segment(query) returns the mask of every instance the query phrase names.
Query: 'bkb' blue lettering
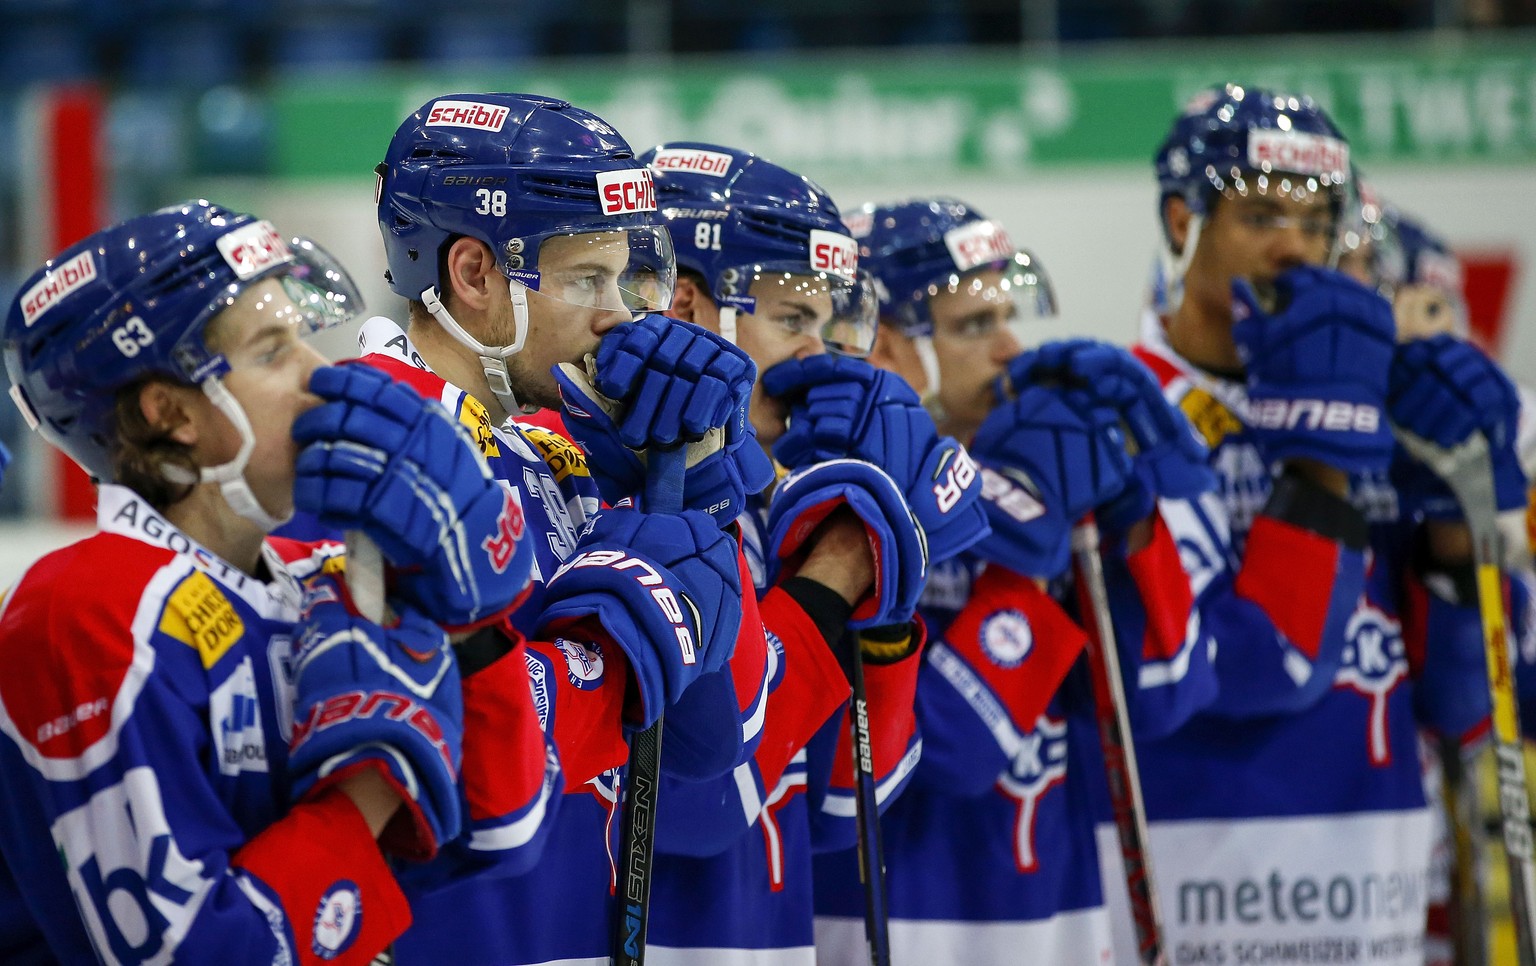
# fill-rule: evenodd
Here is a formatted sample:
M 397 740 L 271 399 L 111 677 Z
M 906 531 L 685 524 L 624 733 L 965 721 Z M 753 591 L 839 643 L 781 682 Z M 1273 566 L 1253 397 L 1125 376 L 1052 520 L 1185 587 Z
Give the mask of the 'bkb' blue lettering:
M 163 875 L 170 846 L 170 835 L 163 833 L 153 839 L 144 876 L 130 866 L 114 869 L 103 880 L 97 860 L 94 856 L 80 866 L 80 876 L 105 931 L 114 958 L 121 963 L 138 964 L 156 955 L 161 950 L 163 933 L 170 923 L 151 901 L 151 892 L 180 905 L 190 899 L 192 894 L 168 881 Z M 118 926 L 108 902 L 115 892 L 124 892 L 137 905 L 145 923 L 146 937 L 138 946 L 132 945 Z

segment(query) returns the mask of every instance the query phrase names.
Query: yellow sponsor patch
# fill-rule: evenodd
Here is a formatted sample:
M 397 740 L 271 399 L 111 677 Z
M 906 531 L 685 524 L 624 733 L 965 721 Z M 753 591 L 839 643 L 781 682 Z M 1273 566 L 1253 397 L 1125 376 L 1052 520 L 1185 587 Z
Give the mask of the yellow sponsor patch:
M 485 407 L 470 395 L 464 394 L 458 418 L 469 430 L 482 455 L 487 458 L 500 456 L 499 445 L 496 440 L 488 412 Z
M 1191 388 L 1180 401 L 1179 407 L 1210 448 L 1215 449 L 1225 437 L 1242 429 L 1242 423 L 1225 405 L 1205 390 L 1198 388 Z
M 244 625 L 233 605 L 211 578 L 199 571 L 193 573 L 170 595 L 160 621 L 160 631 L 197 650 L 205 670 L 211 668 L 244 634 Z
M 524 434 L 537 448 L 541 456 L 550 468 L 557 483 L 571 475 L 582 477 L 589 476 L 584 454 L 568 440 L 558 434 L 543 428 L 523 426 Z
M 337 576 L 344 576 L 346 572 L 346 556 L 338 554 L 326 558 L 322 564 L 319 572 L 324 575 Z

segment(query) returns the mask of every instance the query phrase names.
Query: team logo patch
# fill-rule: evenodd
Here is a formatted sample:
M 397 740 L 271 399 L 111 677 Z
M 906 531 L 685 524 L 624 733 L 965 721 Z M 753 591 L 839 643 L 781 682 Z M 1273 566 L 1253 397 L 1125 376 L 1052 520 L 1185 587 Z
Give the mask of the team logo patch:
M 28 328 L 63 298 L 97 278 L 93 257 L 91 251 L 84 251 L 74 258 L 55 267 L 22 295 L 21 302 L 24 324 Z
M 457 418 L 469 431 L 482 456 L 488 459 L 501 456 L 500 451 L 492 426 L 488 412 L 483 404 L 469 395 L 464 394 Z
M 584 454 L 568 440 L 544 427 L 524 427 L 524 435 L 535 446 L 557 482 L 563 482 L 568 476 L 589 477 L 589 473 Z
M 195 649 L 198 653 L 205 669 L 212 668 L 229 649 L 244 636 L 244 624 L 232 603 L 207 574 L 197 571 L 190 574 L 170 596 L 161 617 L 159 629 L 164 633 Z
M 674 148 L 659 150 L 649 165 L 653 170 L 666 171 L 678 171 L 722 177 L 730 171 L 732 160 L 731 156 L 724 153 L 699 149 Z
M 628 170 L 601 172 L 596 175 L 601 211 L 607 215 L 657 211 L 653 181 L 650 169 L 638 168 Z
M 294 260 L 293 256 L 286 242 L 269 221 L 259 221 L 242 227 L 218 238 L 216 244 L 221 255 L 240 280 L 247 280 L 277 265 Z
M 581 690 L 592 690 L 601 686 L 604 674 L 604 665 L 600 647 L 594 643 L 589 645 L 562 638 L 558 638 L 556 644 L 566 659 L 568 670 L 568 677 L 571 684 Z
M 501 130 L 509 115 L 509 109 L 503 106 L 470 101 L 450 100 L 440 100 L 433 104 L 424 126 L 431 127 L 447 126 L 464 127 L 496 132 Z
M 1347 180 L 1349 168 L 1349 148 L 1342 140 L 1327 136 L 1268 128 L 1250 131 L 1247 147 L 1248 165 L 1256 170 L 1293 172 L 1309 175 L 1328 176 L 1333 183 L 1342 183 Z
M 1242 431 L 1242 422 L 1217 398 L 1203 389 L 1191 388 L 1179 402 L 1179 407 L 1210 449 L 1215 450 L 1227 436 Z
M 331 885 L 322 896 L 316 912 L 312 933 L 311 949 L 316 957 L 326 960 L 335 959 L 352 946 L 360 931 L 362 919 L 360 889 L 351 880 L 339 880 Z
M 858 245 L 851 237 L 838 233 L 813 228 L 810 233 L 811 265 L 813 270 L 830 274 L 849 281 L 855 277 L 858 266 Z
M 1019 665 L 1031 653 L 1033 646 L 1033 634 L 1029 621 L 1020 611 L 1005 608 L 994 613 L 982 621 L 978 635 L 983 649 L 991 660 L 1000 668 L 1010 669 Z
M 996 223 L 989 221 L 979 221 L 967 224 L 945 233 L 944 241 L 958 271 L 964 272 L 984 264 L 1012 259 L 1017 249 L 1004 229 Z

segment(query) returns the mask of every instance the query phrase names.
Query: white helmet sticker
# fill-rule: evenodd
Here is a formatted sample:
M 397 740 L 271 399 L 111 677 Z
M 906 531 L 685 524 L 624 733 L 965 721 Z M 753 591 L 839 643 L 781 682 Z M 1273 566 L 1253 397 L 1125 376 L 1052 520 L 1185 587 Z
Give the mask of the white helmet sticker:
M 1018 250 L 1002 226 L 993 221 L 976 221 L 945 232 L 944 241 L 959 272 L 966 272 L 982 264 L 1010 259 Z
M 855 278 L 858 266 L 858 245 L 851 237 L 839 233 L 813 228 L 810 233 L 811 265 L 813 270 L 828 273 L 849 281 Z
M 1248 163 L 1251 168 L 1262 171 L 1277 171 L 1319 176 L 1326 175 L 1337 185 L 1347 180 L 1349 169 L 1349 147 L 1343 140 L 1327 136 L 1268 128 L 1250 131 L 1247 145 Z
M 219 251 L 240 280 L 245 281 L 276 265 L 293 260 L 293 256 L 286 242 L 269 221 L 258 221 L 241 227 L 218 238 L 216 243 Z
M 86 250 L 67 262 L 61 264 L 48 271 L 43 278 L 24 293 L 21 300 L 24 325 L 29 328 L 45 313 L 67 295 L 96 279 L 97 273 L 91 251 Z
M 596 179 L 602 213 L 608 215 L 656 211 L 655 191 L 650 170 L 643 168 L 597 173 Z
M 495 132 L 500 132 L 509 115 L 509 109 L 503 106 L 470 101 L 440 100 L 433 104 L 424 126 L 429 127 L 448 126 L 473 128 Z
M 730 171 L 733 158 L 728 154 L 700 149 L 686 148 L 659 149 L 649 165 L 652 169 L 662 171 L 678 171 L 722 177 Z

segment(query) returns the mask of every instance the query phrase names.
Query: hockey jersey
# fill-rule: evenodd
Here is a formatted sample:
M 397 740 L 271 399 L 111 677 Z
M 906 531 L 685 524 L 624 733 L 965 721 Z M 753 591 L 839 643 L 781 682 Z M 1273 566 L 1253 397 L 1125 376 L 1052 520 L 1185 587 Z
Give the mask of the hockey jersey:
M 934 569 L 922 608 L 933 632 L 918 685 L 918 710 L 925 751 L 910 788 L 892 805 L 883 822 L 894 964 L 929 965 L 1022 962 L 1091 966 L 1110 962 L 1110 925 L 1099 880 L 1095 824 L 1103 810 L 1103 762 L 1090 691 L 1079 656 L 1085 639 L 1060 586 L 1055 594 L 999 566 L 969 556 Z M 1127 557 L 1106 554 L 1106 576 L 1134 728 L 1153 735 L 1173 729 L 1214 695 L 1210 648 L 1167 526 L 1156 520 L 1150 544 Z M 817 941 L 822 963 L 852 965 L 863 961 L 863 897 L 852 852 L 818 856 L 816 874 Z
M 98 494 L 99 533 L 36 562 L 0 603 L 0 734 L 0 959 L 6 962 L 123 963 L 366 963 L 408 924 L 411 913 L 362 817 L 344 795 L 330 791 L 289 809 L 286 764 L 292 717 L 291 646 L 302 597 L 298 579 L 332 557 L 272 541 L 261 551 L 265 577 L 248 576 L 198 545 L 129 489 L 105 484 Z
M 1422 961 L 1431 826 L 1423 792 L 1410 665 L 1428 619 L 1447 627 L 1477 621 L 1476 610 L 1419 593 L 1420 609 L 1410 607 L 1415 577 L 1407 565 L 1407 533 L 1385 475 L 1353 477 L 1350 500 L 1370 527 L 1358 545 L 1316 528 L 1306 505 L 1288 503 L 1247 428 L 1245 387 L 1195 369 L 1169 348 L 1155 319 L 1148 319 L 1137 352 L 1159 378 L 1169 401 L 1183 410 L 1210 446 L 1219 494 L 1166 512 L 1199 594 L 1199 607 L 1217 642 L 1220 697 L 1210 710 L 1165 739 L 1139 742 L 1153 866 L 1171 958 L 1177 961 L 1364 961 L 1407 964 Z M 1122 889 L 1111 890 L 1117 949 L 1135 950 Z M 1116 854 L 1101 849 L 1107 883 L 1120 881 Z M 1428 687 L 1458 687 L 1449 680 L 1426 682 Z
M 848 845 L 856 836 L 851 742 L 846 711 L 851 690 L 824 633 L 788 591 L 769 585 L 760 524 L 767 516 L 762 498 L 753 497 L 739 523 L 770 646 L 770 683 L 763 739 L 754 757 L 717 782 L 662 784 L 648 960 L 664 966 L 812 966 L 815 962 L 812 890 L 812 852 L 818 848 Z M 865 664 L 878 801 L 883 807 L 898 798 L 922 752 L 912 710 L 918 662 L 915 655 L 888 665 Z
M 474 822 L 471 832 L 520 844 L 536 861 L 484 867 L 479 875 L 461 875 L 462 866 L 436 867 L 431 863 L 401 875 L 415 915 L 415 925 L 395 944 L 398 964 L 453 962 L 458 966 L 536 963 L 606 963 L 612 947 L 619 803 L 628 748 L 621 720 L 629 670 L 621 652 L 593 641 L 536 639 L 544 585 L 573 550 L 583 526 L 599 509 L 599 496 L 582 454 L 568 438 L 543 425 L 492 424 L 484 407 L 469 394 L 431 373 L 402 330 L 389 319 L 373 318 L 359 331 L 363 359 L 439 402 L 470 431 L 495 476 L 521 503 L 535 552 L 532 592 L 510 620 L 528 638 L 524 659 L 539 723 L 553 741 L 565 782 L 562 795 L 546 797 L 536 825 L 530 812 Z M 723 674 L 730 675 L 729 730 L 721 732 L 722 719 L 699 722 L 689 733 L 715 735 L 745 756 L 761 738 L 766 646 L 755 606 L 744 606 L 736 660 Z M 507 763 L 490 760 L 479 766 L 489 784 Z M 465 783 L 472 770 L 470 729 L 466 726 Z M 485 687 L 487 714 L 496 710 L 496 684 Z M 469 689 L 479 677 L 466 681 L 466 722 L 472 712 Z M 687 714 L 669 707 L 669 722 Z

